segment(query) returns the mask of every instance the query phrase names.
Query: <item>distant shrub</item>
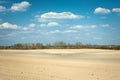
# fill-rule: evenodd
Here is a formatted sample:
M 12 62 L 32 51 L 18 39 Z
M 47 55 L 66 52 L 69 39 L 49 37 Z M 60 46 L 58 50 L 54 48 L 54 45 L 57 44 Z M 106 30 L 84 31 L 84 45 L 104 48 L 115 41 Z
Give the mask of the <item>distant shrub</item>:
M 82 42 L 77 42 L 73 44 L 64 42 L 62 41 L 58 41 L 60 42 L 56 42 L 51 45 L 52 44 L 48 44 L 44 45 L 41 43 L 28 43 L 26 44 L 20 43 L 9 46 L 0 46 L 0 49 L 78 49 L 85 48 L 90 49 L 88 48 L 97 49 L 109 49 L 120 50 L 120 45 L 98 45 L 84 44 L 80 43 Z

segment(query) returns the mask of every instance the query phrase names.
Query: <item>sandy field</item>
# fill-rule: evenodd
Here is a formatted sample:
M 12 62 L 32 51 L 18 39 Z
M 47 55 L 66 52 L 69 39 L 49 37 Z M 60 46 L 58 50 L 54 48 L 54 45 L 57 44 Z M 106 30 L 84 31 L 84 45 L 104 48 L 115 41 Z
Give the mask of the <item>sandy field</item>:
M 110 50 L 92 49 L 44 49 L 42 50 L 0 50 L 0 80 L 120 80 L 120 50 Z

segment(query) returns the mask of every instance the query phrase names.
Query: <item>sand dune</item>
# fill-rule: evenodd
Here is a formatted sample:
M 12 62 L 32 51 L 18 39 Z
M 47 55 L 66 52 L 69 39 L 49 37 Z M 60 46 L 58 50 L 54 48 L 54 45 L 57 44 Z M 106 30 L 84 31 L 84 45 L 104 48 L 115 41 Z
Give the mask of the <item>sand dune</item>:
M 0 50 L 0 80 L 120 80 L 120 51 L 118 50 L 110 50 L 92 49 L 49 49 L 45 49 L 43 50 Z

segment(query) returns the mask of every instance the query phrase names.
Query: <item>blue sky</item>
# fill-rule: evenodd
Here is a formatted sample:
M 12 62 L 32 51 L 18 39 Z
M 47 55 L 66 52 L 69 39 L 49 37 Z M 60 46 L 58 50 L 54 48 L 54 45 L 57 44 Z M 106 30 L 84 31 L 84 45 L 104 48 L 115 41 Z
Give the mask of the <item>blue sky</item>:
M 17 43 L 35 43 L 40 42 L 45 44 L 49 43 L 53 43 L 57 41 L 62 41 L 70 43 L 81 42 L 85 44 L 89 44 L 110 45 L 119 45 L 120 43 L 120 0 L 0 0 L 0 45 L 9 45 Z

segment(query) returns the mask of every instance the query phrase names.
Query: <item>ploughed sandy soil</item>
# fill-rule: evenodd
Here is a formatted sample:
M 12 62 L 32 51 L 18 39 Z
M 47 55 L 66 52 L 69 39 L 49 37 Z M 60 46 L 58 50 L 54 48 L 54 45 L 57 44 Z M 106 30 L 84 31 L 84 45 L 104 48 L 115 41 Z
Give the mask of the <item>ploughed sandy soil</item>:
M 46 49 L 42 50 L 0 50 L 0 80 L 120 80 L 120 50 L 109 50 L 91 49 L 55 49 L 47 50 L 49 49 Z

